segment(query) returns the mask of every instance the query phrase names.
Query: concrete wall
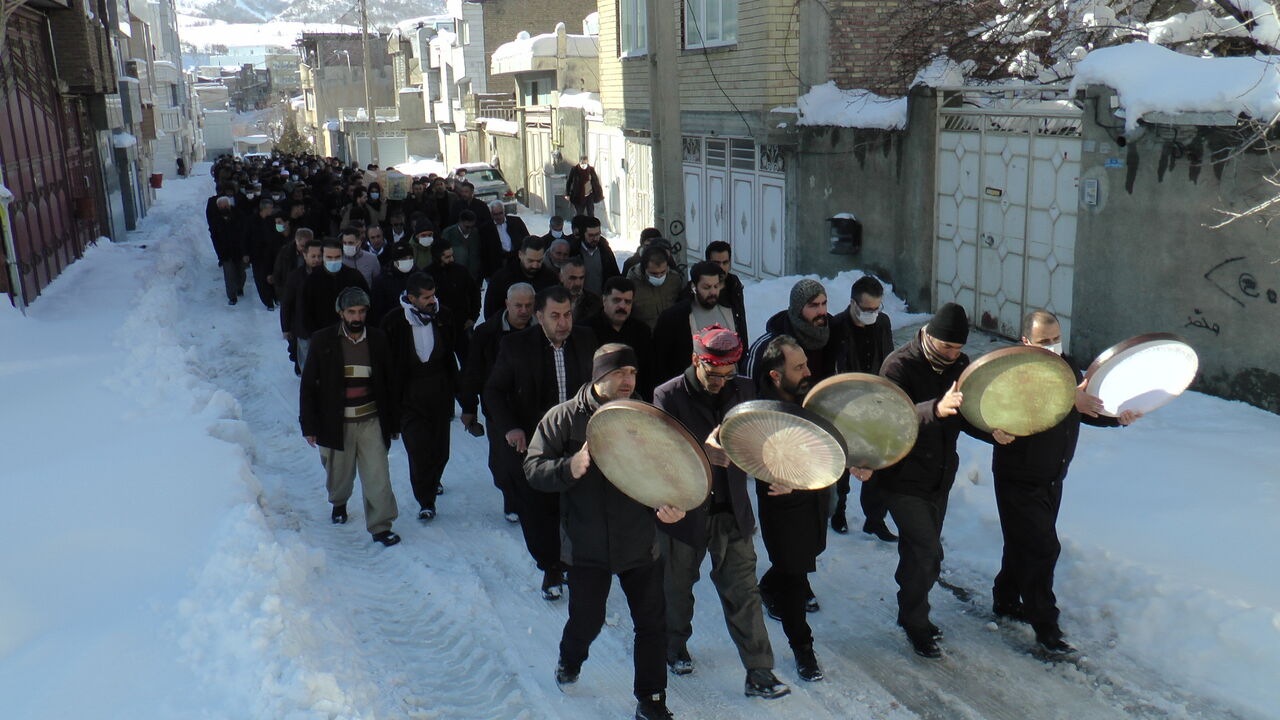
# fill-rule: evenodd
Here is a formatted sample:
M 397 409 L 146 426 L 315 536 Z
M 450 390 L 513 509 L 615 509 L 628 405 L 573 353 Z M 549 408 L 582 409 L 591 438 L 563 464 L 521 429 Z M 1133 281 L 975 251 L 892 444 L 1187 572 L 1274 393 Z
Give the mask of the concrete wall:
M 494 76 L 491 72 L 490 59 L 493 52 L 503 44 L 515 40 L 518 32 L 527 31 L 531 36 L 553 32 L 557 23 L 564 22 L 571 33 L 581 26 L 582 20 L 589 14 L 596 11 L 596 0 L 489 0 L 480 6 L 484 8 L 483 25 L 483 58 L 485 66 L 482 72 L 486 78 L 487 92 L 501 93 L 514 92 L 514 77 L 509 75 Z M 471 39 L 473 44 L 480 40 L 473 25 Z
M 498 156 L 501 172 L 512 192 L 516 193 L 518 197 L 523 198 L 527 201 L 527 173 L 523 148 L 523 138 L 519 136 L 511 136 L 485 133 L 486 141 L 489 154 Z
M 805 128 L 800 131 L 798 152 L 788 174 L 788 214 L 794 235 L 788 249 L 787 272 L 831 274 L 858 267 L 894 284 L 896 293 L 904 297 L 914 310 L 930 311 L 933 256 L 935 117 L 934 98 L 926 91 L 911 96 L 909 130 L 898 132 L 836 128 Z M 863 250 L 857 255 L 830 254 L 830 224 L 825 220 L 840 212 L 853 213 L 862 223 Z M 832 298 L 833 307 L 845 304 L 846 298 Z
M 1237 153 L 1228 130 L 1182 125 L 1167 126 L 1119 146 L 1117 131 L 1095 123 L 1095 107 L 1101 107 L 1102 123 L 1124 125 L 1107 112 L 1109 91 L 1090 87 L 1085 107 L 1082 182 L 1096 179 L 1100 190 L 1096 206 L 1082 203 L 1077 236 L 1072 345 L 1077 355 L 1088 358 L 1121 340 L 1145 332 L 1174 332 L 1188 339 L 1200 355 L 1202 375 L 1195 388 L 1280 412 L 1280 361 L 1274 331 L 1280 320 L 1280 234 L 1259 219 L 1242 220 L 1217 231 L 1206 227 L 1224 219 L 1218 209 L 1241 211 L 1275 195 L 1277 189 L 1263 180 L 1276 170 L 1267 154 Z

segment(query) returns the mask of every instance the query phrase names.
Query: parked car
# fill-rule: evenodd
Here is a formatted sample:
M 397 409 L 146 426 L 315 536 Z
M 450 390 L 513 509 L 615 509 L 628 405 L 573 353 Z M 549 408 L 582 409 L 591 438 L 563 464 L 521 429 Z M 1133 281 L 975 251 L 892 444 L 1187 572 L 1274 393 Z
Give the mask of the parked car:
M 517 214 L 518 206 L 515 196 L 499 170 L 488 163 L 467 163 L 461 165 L 456 169 L 465 170 L 465 179 L 473 184 L 475 188 L 475 196 L 486 203 L 496 200 L 502 200 L 507 214 L 513 215 Z M 456 171 L 449 176 L 456 177 Z

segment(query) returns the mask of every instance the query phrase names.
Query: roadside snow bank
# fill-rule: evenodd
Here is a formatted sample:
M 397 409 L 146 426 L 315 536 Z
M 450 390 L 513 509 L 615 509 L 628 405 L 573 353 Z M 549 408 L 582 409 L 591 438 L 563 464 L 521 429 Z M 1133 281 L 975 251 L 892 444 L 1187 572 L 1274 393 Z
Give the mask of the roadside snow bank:
M 880 96 L 867 90 L 844 90 L 837 87 L 833 80 L 824 84 L 815 86 L 796 100 L 799 114 L 796 124 L 802 126 L 823 126 L 857 128 L 902 129 L 907 126 L 907 97 L 892 98 Z

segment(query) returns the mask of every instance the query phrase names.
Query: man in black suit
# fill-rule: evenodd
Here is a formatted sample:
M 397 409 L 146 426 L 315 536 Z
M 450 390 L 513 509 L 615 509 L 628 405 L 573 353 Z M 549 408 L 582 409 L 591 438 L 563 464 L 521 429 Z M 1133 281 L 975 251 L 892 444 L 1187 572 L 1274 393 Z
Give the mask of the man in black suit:
M 656 358 L 657 382 L 663 382 L 684 372 L 689 364 L 689 358 L 693 352 L 693 336 L 709 326 L 718 325 L 733 330 L 743 343 L 747 345 L 747 330 L 744 317 L 741 325 L 736 324 L 739 319 L 732 308 L 722 303 L 725 274 L 718 263 L 707 261 L 696 263 L 690 270 L 691 295 L 667 309 L 659 316 L 653 335 Z
M 571 243 L 571 254 L 582 256 L 587 271 L 585 287 L 593 293 L 602 294 L 604 281 L 611 277 L 621 274 L 614 254 L 607 240 L 602 237 L 601 224 L 598 218 L 590 217 L 575 218 L 575 233 Z
M 487 259 L 491 267 L 501 267 L 518 252 L 524 238 L 530 235 L 522 219 L 514 215 L 508 216 L 502 201 L 494 200 L 488 204 L 488 211 L 492 224 L 478 226 L 481 242 L 481 247 L 489 249 L 491 254 L 500 251 L 500 253 Z
M 591 380 L 592 356 L 598 344 L 590 328 L 573 326 L 571 299 L 567 290 L 557 285 L 538 292 L 535 302 L 536 325 L 501 339 L 497 361 L 485 386 L 483 397 L 493 431 L 505 439 L 507 446 L 503 462 L 522 466 L 529 440 L 546 411 L 572 397 L 583 384 Z M 561 560 L 558 495 L 534 490 L 522 472 L 512 476 L 519 505 L 518 512 L 528 551 L 544 574 L 542 591 L 544 599 L 557 601 L 562 595 L 564 565 Z
M 489 278 L 483 309 L 484 316 L 488 317 L 501 310 L 509 287 L 518 282 L 530 283 L 538 291 L 559 283 L 559 275 L 542 265 L 545 254 L 545 245 L 540 237 L 529 236 L 524 239 L 517 254 Z

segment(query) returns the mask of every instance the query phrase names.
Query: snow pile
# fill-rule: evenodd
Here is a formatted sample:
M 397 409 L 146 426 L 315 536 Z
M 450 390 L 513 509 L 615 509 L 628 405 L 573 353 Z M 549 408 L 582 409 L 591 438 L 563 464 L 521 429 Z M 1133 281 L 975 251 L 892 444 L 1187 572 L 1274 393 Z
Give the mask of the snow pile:
M 1280 72 L 1276 64 L 1279 58 L 1200 58 L 1187 56 L 1146 42 L 1097 50 L 1087 55 L 1077 68 L 1077 74 L 1071 85 L 1071 92 L 1093 83 L 1115 89 L 1125 110 L 1127 129 L 1134 129 L 1144 114 L 1151 112 L 1229 112 L 1268 122 L 1280 114 Z
M 123 149 L 133 147 L 137 145 L 137 139 L 133 134 L 122 132 L 112 134 L 112 143 L 115 148 Z
M 425 176 L 432 173 L 442 177 L 447 175 L 448 171 L 444 163 L 438 160 L 425 158 L 418 156 L 411 156 L 406 162 L 395 165 L 394 169 L 406 175 L 417 177 Z
M 519 134 L 519 124 L 515 121 L 495 118 L 479 117 L 474 121 L 479 124 L 483 124 L 486 132 L 493 134 L 497 134 L 515 136 Z
M 589 115 L 603 115 L 603 106 L 598 93 L 575 90 L 565 90 L 560 92 L 558 104 L 559 108 L 579 108 Z
M 799 118 L 795 124 L 802 126 L 824 126 L 853 128 L 902 129 L 906 127 L 908 109 L 906 97 L 887 98 L 865 90 L 844 90 L 837 87 L 833 80 L 821 85 L 815 86 L 797 99 Z

